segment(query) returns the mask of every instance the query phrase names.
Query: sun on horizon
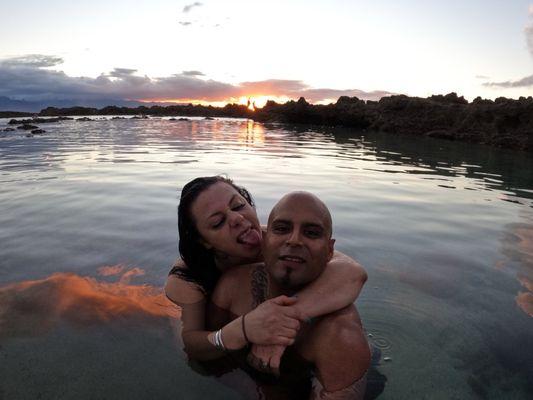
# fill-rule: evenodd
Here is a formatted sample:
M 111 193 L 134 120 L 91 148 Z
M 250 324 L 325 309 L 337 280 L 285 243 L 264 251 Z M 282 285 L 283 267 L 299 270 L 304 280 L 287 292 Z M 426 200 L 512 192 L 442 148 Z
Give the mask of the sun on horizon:
M 229 104 L 233 104 L 246 105 L 249 109 L 253 111 L 256 109 L 264 107 L 268 101 L 273 101 L 279 104 L 282 104 L 295 99 L 285 96 L 261 95 L 248 95 L 250 96 L 231 97 L 227 99 L 218 101 L 213 101 L 198 99 L 190 99 L 184 98 L 170 99 L 166 98 L 164 99 L 158 98 L 136 99 L 129 99 L 143 103 L 161 103 L 167 105 L 179 105 L 188 104 L 218 107 L 223 107 Z

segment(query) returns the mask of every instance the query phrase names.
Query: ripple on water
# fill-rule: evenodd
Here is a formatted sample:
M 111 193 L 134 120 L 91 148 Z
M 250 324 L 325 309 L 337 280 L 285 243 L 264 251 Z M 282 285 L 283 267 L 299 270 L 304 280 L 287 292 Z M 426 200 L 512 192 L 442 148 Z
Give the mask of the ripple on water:
M 434 320 L 434 313 L 430 308 L 424 307 L 422 303 L 413 303 L 409 302 L 403 303 L 395 299 L 377 297 L 379 298 L 366 299 L 362 304 L 365 310 L 363 321 L 366 329 L 369 334 L 369 341 L 382 351 L 382 357 L 392 357 L 396 352 L 401 353 L 407 349 L 423 345 L 424 340 L 421 340 L 419 335 L 420 325 L 427 323 L 427 321 Z M 378 288 L 376 292 L 381 292 Z

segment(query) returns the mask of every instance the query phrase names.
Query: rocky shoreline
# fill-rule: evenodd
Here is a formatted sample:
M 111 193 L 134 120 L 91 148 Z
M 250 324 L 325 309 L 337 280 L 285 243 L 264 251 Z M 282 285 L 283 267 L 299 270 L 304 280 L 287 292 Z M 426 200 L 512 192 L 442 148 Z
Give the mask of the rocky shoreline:
M 470 103 L 462 97 L 452 93 L 423 98 L 401 95 L 385 97 L 377 101 L 366 101 L 353 97 L 340 97 L 336 103 L 325 105 L 311 105 L 303 98 L 282 104 L 270 101 L 262 108 L 252 111 L 243 105 L 229 104 L 224 107 L 193 105 L 156 106 L 131 108 L 110 106 L 100 109 L 82 107 L 60 108 L 49 107 L 37 114 L 17 113 L 10 115 L 6 112 L 0 112 L 0 117 L 33 117 L 26 120 L 13 120 L 12 124 L 23 124 L 62 121 L 68 116 L 113 115 L 131 115 L 137 118 L 144 118 L 148 116 L 178 116 L 233 117 L 248 118 L 262 122 L 296 123 L 351 127 L 360 130 L 379 131 L 394 134 L 407 134 L 484 144 L 496 147 L 527 151 L 533 150 L 533 97 L 515 99 L 499 98 L 493 101 L 477 98 Z M 41 117 L 56 117 L 51 119 Z

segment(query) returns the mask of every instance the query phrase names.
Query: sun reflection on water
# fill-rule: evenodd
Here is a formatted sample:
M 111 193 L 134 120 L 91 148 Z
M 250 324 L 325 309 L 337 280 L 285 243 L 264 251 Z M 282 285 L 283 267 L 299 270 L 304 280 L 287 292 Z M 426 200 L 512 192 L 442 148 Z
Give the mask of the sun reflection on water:
M 99 267 L 99 275 L 104 277 L 115 276 L 119 278 L 117 282 L 104 282 L 88 276 L 82 276 L 72 273 L 56 273 L 43 279 L 23 281 L 0 287 L 0 339 L 19 337 L 29 337 L 42 335 L 52 330 L 63 321 L 75 328 L 82 328 L 109 323 L 116 320 L 155 321 L 162 318 L 179 319 L 181 310 L 168 300 L 160 288 L 148 285 L 134 285 L 129 283 L 132 277 L 145 274 L 141 268 L 126 269 L 123 265 Z

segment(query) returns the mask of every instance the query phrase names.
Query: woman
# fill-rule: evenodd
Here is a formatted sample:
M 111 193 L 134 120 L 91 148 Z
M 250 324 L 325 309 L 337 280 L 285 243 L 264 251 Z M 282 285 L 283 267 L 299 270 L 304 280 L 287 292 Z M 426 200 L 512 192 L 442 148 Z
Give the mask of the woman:
M 181 258 L 171 270 L 165 288 L 168 298 L 182 308 L 182 336 L 187 354 L 192 358 L 200 360 L 212 359 L 224 355 L 220 348 L 235 350 L 245 347 L 250 341 L 253 345 L 287 346 L 292 344 L 302 321 L 338 310 L 354 302 L 366 280 L 366 273 L 361 266 L 350 258 L 337 252 L 320 277 L 292 298 L 282 296 L 265 302 L 243 317 L 239 317 L 215 333 L 205 329 L 205 315 L 207 302 L 221 274 L 226 270 L 234 266 L 262 261 L 261 248 L 262 232 L 251 196 L 247 190 L 234 184 L 231 180 L 220 176 L 196 178 L 183 187 L 178 210 L 179 248 Z M 263 346 L 262 356 L 269 357 Z

